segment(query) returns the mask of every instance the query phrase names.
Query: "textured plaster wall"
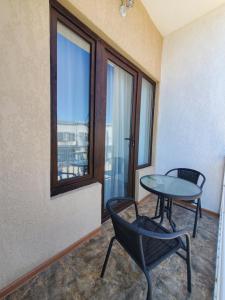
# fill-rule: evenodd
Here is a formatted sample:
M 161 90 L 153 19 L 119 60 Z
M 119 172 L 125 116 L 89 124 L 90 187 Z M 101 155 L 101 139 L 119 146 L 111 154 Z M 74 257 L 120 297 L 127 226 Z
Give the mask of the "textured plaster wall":
M 1 1 L 0 13 L 1 17 L 0 36 L 1 46 L 0 67 L 0 138 L 1 142 L 0 165 L 0 287 L 4 286 L 50 257 L 62 250 L 83 236 L 100 226 L 101 220 L 101 184 L 95 184 L 60 196 L 56 198 L 50 199 L 50 93 L 49 42 L 49 8 L 48 1 L 22 1 Z
M 223 168 L 223 162 L 225 151 L 225 6 L 205 16 L 188 26 L 168 36 L 164 41 L 162 63 L 162 71 L 159 108 L 159 114 L 156 155 L 156 172 L 164 172 L 170 168 L 182 166 L 193 168 L 202 171 L 206 176 L 207 180 L 202 198 L 203 203 L 203 207 L 218 212 L 221 196 L 221 192 Z
M 126 17 L 122 18 L 119 13 L 119 9 L 121 2 L 120 0 L 58 0 L 60 2 L 82 20 L 105 40 L 111 44 L 115 48 L 132 61 L 154 79 L 159 80 L 160 78 L 161 63 L 162 37 L 151 20 L 141 1 L 135 1 L 135 4 L 133 8 L 129 10 Z
M 1 288 L 76 241 L 99 226 L 101 222 L 101 185 L 97 183 L 50 199 L 50 61 L 49 38 L 49 4 L 47 0 L 2 0 L 0 4 L 0 103 L 0 138 L 1 142 L 0 157 L 0 288 Z M 155 77 L 159 79 L 160 69 L 161 37 L 148 19 L 143 7 L 137 2 L 136 8 L 129 12 L 127 20 L 129 27 L 117 17 L 119 1 L 77 1 L 73 1 L 78 8 L 73 10 L 80 10 L 79 16 L 86 22 L 85 14 L 99 27 L 101 32 L 105 31 L 110 38 L 115 40 L 118 48 L 120 47 L 144 68 Z M 113 2 L 116 8 L 112 7 Z

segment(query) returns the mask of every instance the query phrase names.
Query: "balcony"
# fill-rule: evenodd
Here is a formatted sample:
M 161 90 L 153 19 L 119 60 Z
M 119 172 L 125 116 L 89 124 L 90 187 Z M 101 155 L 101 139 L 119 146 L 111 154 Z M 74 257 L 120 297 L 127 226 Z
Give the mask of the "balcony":
M 224 198 L 225 96 L 225 0 L 133 0 L 49 0 L 41 1 L 1 0 L 0 5 L 0 179 L 0 300 L 65 300 L 69 299 L 124 300 L 145 300 L 147 291 L 146 277 L 118 243 L 114 244 L 104 278 L 99 278 L 110 239 L 114 233 L 107 204 L 111 198 L 128 198 L 138 204 L 141 214 L 153 218 L 159 195 L 160 210 L 165 216 L 160 233 L 165 232 L 180 246 L 182 242 L 176 237 L 178 229 L 188 230 L 191 238 L 192 294 L 187 293 L 186 264 L 179 256 L 173 255 L 162 262 L 152 271 L 153 299 L 165 300 L 170 299 L 225 300 L 224 234 L 225 212 Z M 175 168 L 198 170 L 206 178 L 203 189 L 195 175 L 190 181 L 177 174 L 175 180 L 188 181 L 200 192 L 189 195 L 162 194 L 164 183 L 154 181 L 155 177 L 162 178 L 168 171 Z M 173 207 L 172 219 L 177 225 L 176 229 L 170 218 L 174 201 L 193 201 L 187 208 L 200 208 L 200 196 L 203 217 L 198 219 L 197 234 L 193 239 L 192 232 L 195 218 L 194 214 L 177 206 Z M 142 238 L 144 230 L 138 222 L 148 219 L 137 218 L 132 232 L 138 236 L 139 254 L 139 266 L 144 266 Z M 116 206 L 116 213 L 128 220 L 134 220 L 134 209 L 126 203 Z M 155 187 L 162 190 L 156 192 L 144 186 L 141 179 L 151 177 Z M 163 247 L 160 241 L 145 267 L 150 269 L 152 262 Z M 154 224 L 156 231 L 161 227 L 150 220 L 148 224 Z M 189 250 L 184 241 L 182 251 Z M 167 249 L 172 250 L 168 241 Z

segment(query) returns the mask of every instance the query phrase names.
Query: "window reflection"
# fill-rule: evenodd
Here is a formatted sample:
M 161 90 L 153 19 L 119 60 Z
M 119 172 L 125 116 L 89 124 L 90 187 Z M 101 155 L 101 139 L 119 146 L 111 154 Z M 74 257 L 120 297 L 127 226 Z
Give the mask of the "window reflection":
M 76 176 L 82 176 L 88 174 L 88 124 L 70 124 L 62 123 L 58 122 L 57 128 L 58 134 L 58 180 L 69 178 Z
M 58 180 L 66 179 L 78 176 L 83 176 L 88 174 L 89 131 L 89 101 L 90 79 L 90 44 L 59 22 L 57 25 L 57 141 L 58 163 Z
M 138 164 L 139 166 L 149 164 L 150 162 L 151 153 L 150 145 L 152 123 L 152 111 L 153 91 L 153 87 L 151 83 L 145 79 L 143 77 L 142 81 L 141 96 L 140 118 L 139 139 L 138 160 Z

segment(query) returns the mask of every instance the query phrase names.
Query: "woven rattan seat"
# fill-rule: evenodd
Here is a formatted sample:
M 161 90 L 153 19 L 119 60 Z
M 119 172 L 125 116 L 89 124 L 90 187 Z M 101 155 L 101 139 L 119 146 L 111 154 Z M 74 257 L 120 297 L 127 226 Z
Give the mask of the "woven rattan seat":
M 172 233 L 165 228 L 146 216 L 139 216 L 137 205 L 133 198 L 115 198 L 108 201 L 106 206 L 109 212 L 113 224 L 115 235 L 111 239 L 101 273 L 102 278 L 104 275 L 114 240 L 117 240 L 120 244 L 141 269 L 144 273 L 146 277 L 148 285 L 147 300 L 152 299 L 152 292 L 150 272 L 152 268 L 174 253 L 178 254 L 182 258 L 186 261 L 187 267 L 187 280 L 188 284 L 187 287 L 189 292 L 191 292 L 191 275 L 190 252 L 190 243 L 189 236 L 185 231 L 173 232 Z M 124 201 L 132 201 L 135 207 L 136 217 L 135 221 L 131 223 L 128 222 L 119 216 L 114 209 L 116 204 Z M 177 251 L 181 248 L 186 251 L 186 256 L 185 256 Z M 186 247 L 181 239 L 181 235 L 186 237 Z
M 166 258 L 175 252 L 180 248 L 181 248 L 181 241 L 180 237 L 174 239 L 164 240 L 156 239 L 143 236 L 143 249 L 145 260 L 146 266 L 149 268 L 158 264 L 161 260 Z M 139 218 L 132 223 L 136 224 L 149 231 L 159 233 L 170 233 L 167 229 L 161 226 L 154 221 L 149 218 L 145 216 L 144 216 L 137 217 Z

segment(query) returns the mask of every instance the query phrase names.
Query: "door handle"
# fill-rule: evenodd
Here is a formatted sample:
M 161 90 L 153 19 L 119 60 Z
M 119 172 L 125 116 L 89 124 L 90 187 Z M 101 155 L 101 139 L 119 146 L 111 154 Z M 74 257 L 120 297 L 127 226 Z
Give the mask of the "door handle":
M 133 148 L 135 145 L 135 140 L 132 138 L 125 138 L 123 139 L 129 141 Z

